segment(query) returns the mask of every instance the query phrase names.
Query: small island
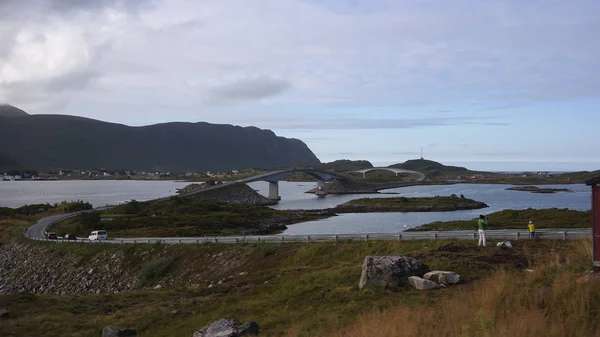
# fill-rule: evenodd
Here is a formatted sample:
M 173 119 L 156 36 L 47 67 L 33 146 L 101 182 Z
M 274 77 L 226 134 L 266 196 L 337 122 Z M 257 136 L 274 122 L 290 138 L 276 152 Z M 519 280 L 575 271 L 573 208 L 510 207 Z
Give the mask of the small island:
M 564 188 L 542 188 L 535 186 L 516 186 L 508 188 L 505 190 L 518 191 L 534 193 L 541 193 L 548 194 L 562 192 L 573 192 L 572 190 Z
M 441 212 L 463 210 L 479 209 L 488 207 L 487 204 L 460 196 L 453 195 L 451 196 L 442 196 L 419 198 L 396 197 L 392 198 L 362 198 L 349 201 L 332 209 L 335 213 L 356 213 L 379 212 Z
M 533 209 L 529 208 L 524 210 L 505 210 L 487 214 L 488 222 L 488 229 L 492 230 L 507 229 L 520 229 L 527 230 L 528 221 L 534 221 L 537 229 L 554 228 L 591 228 L 591 211 L 581 211 L 566 209 L 550 208 L 552 209 Z M 443 221 L 438 221 L 408 229 L 407 231 L 439 231 L 462 230 L 477 230 L 477 218 L 469 220 Z

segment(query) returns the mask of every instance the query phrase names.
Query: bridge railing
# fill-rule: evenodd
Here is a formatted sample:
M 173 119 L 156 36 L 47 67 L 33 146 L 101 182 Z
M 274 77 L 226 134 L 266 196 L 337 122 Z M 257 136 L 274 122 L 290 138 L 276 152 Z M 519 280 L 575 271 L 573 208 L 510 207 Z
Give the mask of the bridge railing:
M 261 243 L 327 242 L 344 241 L 377 241 L 384 240 L 388 241 L 417 240 L 445 240 L 449 239 L 470 240 L 477 240 L 478 236 L 476 231 L 447 232 L 443 231 L 423 231 L 419 232 L 383 233 L 348 234 L 288 235 L 277 235 L 229 236 L 186 237 L 178 238 L 116 238 L 105 240 L 91 240 L 87 239 L 67 240 L 62 238 L 56 239 L 34 239 L 34 240 L 57 243 L 79 243 L 102 244 L 195 244 L 222 243 L 226 244 Z M 541 230 L 535 233 L 537 239 L 551 239 L 562 240 L 588 238 L 592 236 L 591 229 L 576 229 L 572 230 Z M 520 240 L 529 239 L 529 231 L 513 231 L 497 230 L 486 232 L 486 238 L 496 240 Z

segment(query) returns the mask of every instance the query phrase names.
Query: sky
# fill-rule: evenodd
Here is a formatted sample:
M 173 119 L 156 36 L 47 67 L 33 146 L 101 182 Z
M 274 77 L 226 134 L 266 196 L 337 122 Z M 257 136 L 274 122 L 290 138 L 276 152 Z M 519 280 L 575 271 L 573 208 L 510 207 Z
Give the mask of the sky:
M 70 114 L 134 126 L 179 121 L 243 125 L 270 129 L 280 136 L 302 139 L 323 162 L 339 159 L 366 159 L 377 165 L 386 165 L 420 157 L 421 147 L 424 158 L 476 169 L 516 171 L 523 170 L 549 170 L 560 171 L 600 169 L 599 142 L 595 140 L 600 118 L 600 1 L 594 0 L 235 0 L 204 1 L 183 0 L 1 0 L 0 5 L 0 102 L 14 105 L 34 114 Z

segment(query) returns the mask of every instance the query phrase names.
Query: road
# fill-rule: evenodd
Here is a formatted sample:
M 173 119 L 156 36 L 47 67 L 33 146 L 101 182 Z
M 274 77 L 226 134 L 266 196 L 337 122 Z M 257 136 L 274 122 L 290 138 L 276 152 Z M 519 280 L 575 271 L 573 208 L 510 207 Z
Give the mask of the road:
M 51 224 L 77 215 L 81 212 L 50 216 L 40 220 L 26 231 L 26 236 L 30 239 L 55 242 L 125 244 L 139 244 L 143 243 L 150 244 L 154 243 L 175 244 L 227 243 L 231 244 L 238 243 L 250 243 L 271 242 L 275 243 L 298 242 L 319 242 L 353 240 L 363 241 L 368 240 L 391 240 L 446 239 L 477 240 L 476 232 L 471 230 L 441 231 L 414 231 L 395 233 L 343 234 L 338 235 L 332 234 L 306 235 L 272 235 L 238 236 L 188 237 L 149 237 L 127 238 L 112 238 L 101 242 L 82 239 L 68 241 L 64 240 L 45 240 L 45 229 Z M 577 239 L 591 237 L 592 233 L 591 229 L 582 228 L 574 229 L 540 229 L 535 233 L 540 239 Z M 518 229 L 508 229 L 506 230 L 488 230 L 486 235 L 487 239 L 519 240 L 528 239 L 529 234 L 526 230 Z

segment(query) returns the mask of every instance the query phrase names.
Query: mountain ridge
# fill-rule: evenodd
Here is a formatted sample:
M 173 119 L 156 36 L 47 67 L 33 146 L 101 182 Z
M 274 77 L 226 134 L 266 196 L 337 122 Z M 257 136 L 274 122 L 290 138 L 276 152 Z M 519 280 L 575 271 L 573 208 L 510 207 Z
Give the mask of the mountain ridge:
M 24 167 L 39 169 L 96 169 L 100 168 L 115 169 L 119 168 L 147 171 L 171 171 L 175 172 L 236 169 L 249 168 L 275 168 L 293 165 L 311 165 L 321 163 L 305 143 L 297 139 L 277 136 L 272 130 L 265 130 L 253 126 L 245 127 L 226 124 L 212 124 L 205 122 L 172 122 L 140 126 L 131 126 L 83 117 L 66 115 L 23 115 L 21 116 L 0 116 L 0 144 L 11 144 L 3 149 L 3 153 Z

